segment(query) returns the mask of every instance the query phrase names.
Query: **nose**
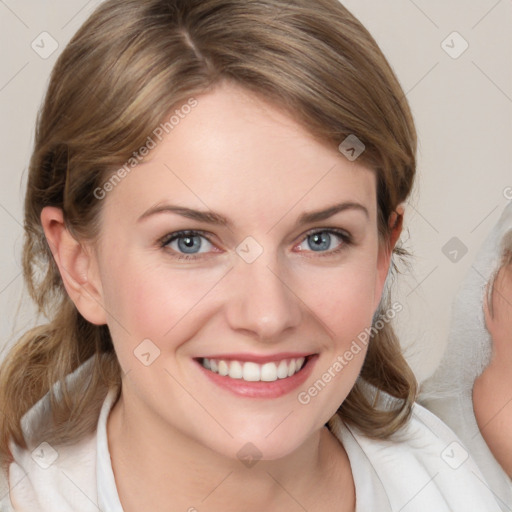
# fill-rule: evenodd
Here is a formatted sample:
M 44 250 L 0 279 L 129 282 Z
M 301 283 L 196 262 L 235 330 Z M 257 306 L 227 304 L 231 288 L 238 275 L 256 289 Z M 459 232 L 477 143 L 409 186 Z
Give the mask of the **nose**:
M 227 320 L 231 328 L 240 332 L 244 331 L 254 338 L 271 343 L 283 338 L 283 333 L 291 331 L 299 325 L 302 319 L 301 299 L 293 292 L 293 287 L 290 278 L 286 279 L 287 273 L 279 270 L 277 265 L 269 266 L 270 258 L 264 258 L 265 253 L 252 263 L 239 260 L 230 274 L 230 281 L 228 285 L 232 291 L 227 308 Z

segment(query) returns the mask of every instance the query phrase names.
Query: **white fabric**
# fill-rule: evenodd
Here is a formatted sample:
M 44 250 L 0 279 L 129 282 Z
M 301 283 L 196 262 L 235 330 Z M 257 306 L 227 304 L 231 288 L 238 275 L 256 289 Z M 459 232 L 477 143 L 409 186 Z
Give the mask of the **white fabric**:
M 466 453 L 453 432 L 429 411 L 416 404 L 412 419 L 401 434 L 400 439 L 381 441 L 366 438 L 355 429 L 347 427 L 337 416 L 329 423 L 333 432 L 346 449 L 351 464 L 356 491 L 357 511 L 404 512 L 500 512 L 499 508 L 482 475 L 471 458 L 466 458 Z M 106 426 L 107 418 L 116 396 L 112 389 L 106 397 L 98 417 L 97 429 L 94 434 L 69 447 L 55 447 L 58 457 L 46 470 L 37 463 L 37 456 L 10 443 L 15 460 L 9 467 L 10 491 L 0 501 L 0 512 L 122 512 L 114 477 L 108 447 Z M 23 418 L 24 432 L 37 432 L 37 426 L 48 419 L 49 402 L 47 394 Z M 76 371 L 86 371 L 91 359 Z M 46 447 L 46 461 L 49 452 Z
M 480 433 L 475 417 L 472 404 L 472 389 L 475 380 L 489 363 L 492 349 L 492 339 L 485 326 L 483 304 L 486 286 L 500 266 L 504 242 L 512 233 L 512 201 L 503 212 L 498 222 L 491 231 L 480 249 L 453 302 L 452 316 L 447 347 L 440 365 L 434 375 L 423 384 L 419 401 L 438 416 L 453 429 L 470 450 L 478 465 L 499 500 L 503 510 L 512 511 L 512 482 L 494 458 Z

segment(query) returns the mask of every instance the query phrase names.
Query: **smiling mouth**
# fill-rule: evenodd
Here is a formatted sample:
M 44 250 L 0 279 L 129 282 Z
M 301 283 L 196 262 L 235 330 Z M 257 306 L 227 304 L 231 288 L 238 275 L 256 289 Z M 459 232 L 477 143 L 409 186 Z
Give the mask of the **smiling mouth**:
M 219 375 L 248 382 L 271 382 L 289 378 L 301 371 L 310 359 L 310 355 L 309 357 L 289 358 L 278 361 L 261 364 L 254 362 L 246 362 L 235 360 L 228 360 L 208 358 L 199 358 L 198 360 L 203 367 L 208 370 Z

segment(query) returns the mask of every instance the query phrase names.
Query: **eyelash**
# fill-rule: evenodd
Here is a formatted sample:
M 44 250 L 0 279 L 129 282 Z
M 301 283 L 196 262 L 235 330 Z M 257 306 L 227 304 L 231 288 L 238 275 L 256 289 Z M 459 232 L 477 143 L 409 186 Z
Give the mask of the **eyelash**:
M 318 257 L 327 257 L 335 255 L 343 251 L 349 246 L 353 244 L 352 237 L 346 232 L 338 229 L 330 228 L 319 229 L 315 228 L 305 233 L 301 243 L 305 241 L 310 236 L 315 234 L 324 233 L 333 234 L 340 238 L 342 242 L 338 248 L 330 251 L 322 251 L 318 252 Z M 175 240 L 188 236 L 190 237 L 199 236 L 204 238 L 213 245 L 213 242 L 207 237 L 207 232 L 199 230 L 183 230 L 166 235 L 158 241 L 161 248 L 166 249 L 169 244 Z M 196 260 L 201 258 L 203 253 L 195 255 L 178 253 L 171 249 L 173 257 L 179 260 Z M 316 252 L 314 251 L 300 251 L 303 252 Z

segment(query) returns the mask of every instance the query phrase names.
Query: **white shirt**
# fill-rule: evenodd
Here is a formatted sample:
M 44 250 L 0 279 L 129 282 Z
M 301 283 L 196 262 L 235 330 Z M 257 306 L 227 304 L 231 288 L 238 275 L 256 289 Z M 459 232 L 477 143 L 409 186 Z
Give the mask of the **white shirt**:
M 349 457 L 355 485 L 356 512 L 501 512 L 496 499 L 475 463 L 453 432 L 434 415 L 416 403 L 411 420 L 401 433 L 400 439 L 383 441 L 367 438 L 352 427 L 347 427 L 337 415 L 330 423 L 333 433 L 342 443 Z M 109 390 L 98 417 L 97 429 L 93 434 L 70 446 L 51 447 L 43 444 L 31 452 L 10 443 L 15 461 L 9 467 L 10 492 L 0 490 L 0 512 L 123 512 L 117 491 L 107 441 L 107 419 L 116 395 L 114 390 Z M 22 424 L 27 428 L 37 429 L 37 425 L 50 412 L 47 394 L 25 416 Z M 86 367 L 92 361 L 87 361 L 77 371 Z

